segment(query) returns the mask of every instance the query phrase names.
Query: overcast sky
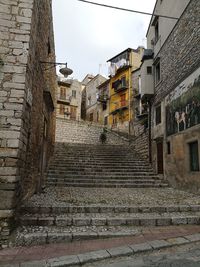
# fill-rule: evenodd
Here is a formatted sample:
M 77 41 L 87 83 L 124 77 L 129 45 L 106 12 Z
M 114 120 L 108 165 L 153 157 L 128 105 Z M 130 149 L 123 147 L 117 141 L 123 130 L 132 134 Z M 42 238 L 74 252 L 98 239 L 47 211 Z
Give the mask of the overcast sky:
M 146 46 L 146 33 L 150 19 L 150 16 L 141 15 L 133 13 L 122 11 L 91 5 L 75 0 L 53 0 L 54 31 L 55 35 L 56 53 L 56 58 L 57 62 L 67 62 L 69 67 L 73 69 L 72 77 L 81 80 L 85 77 L 86 74 L 90 73 L 95 75 L 99 73 L 104 75 L 108 75 L 106 61 L 129 47 L 136 48 L 140 45 Z M 157 0 L 90 0 L 94 2 L 147 12 L 152 12 L 156 1 Z

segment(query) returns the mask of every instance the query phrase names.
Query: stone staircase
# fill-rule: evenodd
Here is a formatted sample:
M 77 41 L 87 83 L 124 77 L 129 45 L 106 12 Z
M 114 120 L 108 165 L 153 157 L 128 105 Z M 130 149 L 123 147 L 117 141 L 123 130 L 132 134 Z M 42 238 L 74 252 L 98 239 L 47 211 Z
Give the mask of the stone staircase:
M 161 177 L 155 174 L 149 164 L 145 161 L 139 158 L 139 156 L 127 146 L 123 145 L 93 145 L 56 143 L 55 152 L 50 164 L 47 176 L 47 185 L 50 186 L 96 187 L 115 188 L 123 187 L 132 188 L 140 187 L 144 188 L 151 187 L 167 187 L 168 185 L 166 181 Z
M 100 204 L 92 205 L 85 204 L 81 205 L 72 205 L 66 203 L 51 205 L 45 205 L 45 203 L 38 205 L 30 205 L 30 203 L 22 207 L 19 220 L 20 224 L 20 227 L 15 235 L 15 246 L 24 245 L 39 245 L 53 243 L 67 243 L 75 241 L 94 239 L 99 239 L 139 235 L 144 227 L 157 227 L 175 225 L 185 225 L 200 224 L 200 205 L 164 205 L 156 206 L 104 205 Z
M 34 195 L 22 205 L 16 217 L 19 226 L 13 234 L 12 245 L 17 246 L 28 246 L 55 243 L 65 243 L 84 240 L 139 235 L 146 226 L 157 227 L 185 224 L 200 224 L 200 201 L 198 197 L 170 188 L 167 182 L 160 176 L 155 174 L 151 166 L 134 151 L 125 139 L 119 139 L 120 137 L 109 132 L 107 142 L 104 146 L 99 141 L 99 134 L 103 129 L 82 123 L 73 122 L 70 127 L 70 123 L 59 120 L 57 124 L 57 134 L 54 154 L 50 162 L 47 174 L 46 187 L 42 194 Z M 66 130 L 71 128 L 71 135 Z

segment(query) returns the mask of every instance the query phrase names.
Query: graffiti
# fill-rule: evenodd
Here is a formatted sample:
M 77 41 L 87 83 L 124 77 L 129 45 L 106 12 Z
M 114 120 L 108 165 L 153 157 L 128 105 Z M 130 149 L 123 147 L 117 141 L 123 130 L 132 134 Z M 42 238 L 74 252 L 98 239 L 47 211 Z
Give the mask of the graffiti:
M 171 103 L 168 99 L 168 103 L 166 107 L 166 128 L 167 134 L 168 136 L 185 130 L 198 124 L 200 124 L 200 74 L 194 81 L 194 82 L 189 84 L 187 87 L 187 91 L 183 90 L 185 91 L 179 96 L 175 99 L 171 100 Z M 180 93 L 180 87 L 179 89 L 179 95 Z

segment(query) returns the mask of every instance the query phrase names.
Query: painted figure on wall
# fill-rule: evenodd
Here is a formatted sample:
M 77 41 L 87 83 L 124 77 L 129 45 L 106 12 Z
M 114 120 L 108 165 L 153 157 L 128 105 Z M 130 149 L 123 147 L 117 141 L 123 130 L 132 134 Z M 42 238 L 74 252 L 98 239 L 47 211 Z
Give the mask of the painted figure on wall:
M 196 79 L 195 79 L 194 83 L 187 87 L 188 90 L 181 95 L 166 106 L 166 124 L 167 134 L 168 136 L 185 130 L 200 123 L 200 76 Z

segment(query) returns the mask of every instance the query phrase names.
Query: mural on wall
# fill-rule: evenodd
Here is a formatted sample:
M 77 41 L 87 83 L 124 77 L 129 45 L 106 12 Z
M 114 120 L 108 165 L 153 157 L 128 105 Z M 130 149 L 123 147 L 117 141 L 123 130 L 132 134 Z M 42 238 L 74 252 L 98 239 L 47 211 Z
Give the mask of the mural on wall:
M 166 126 L 167 136 L 183 131 L 187 129 L 200 123 L 200 68 L 198 71 L 192 75 L 174 90 L 166 99 Z

